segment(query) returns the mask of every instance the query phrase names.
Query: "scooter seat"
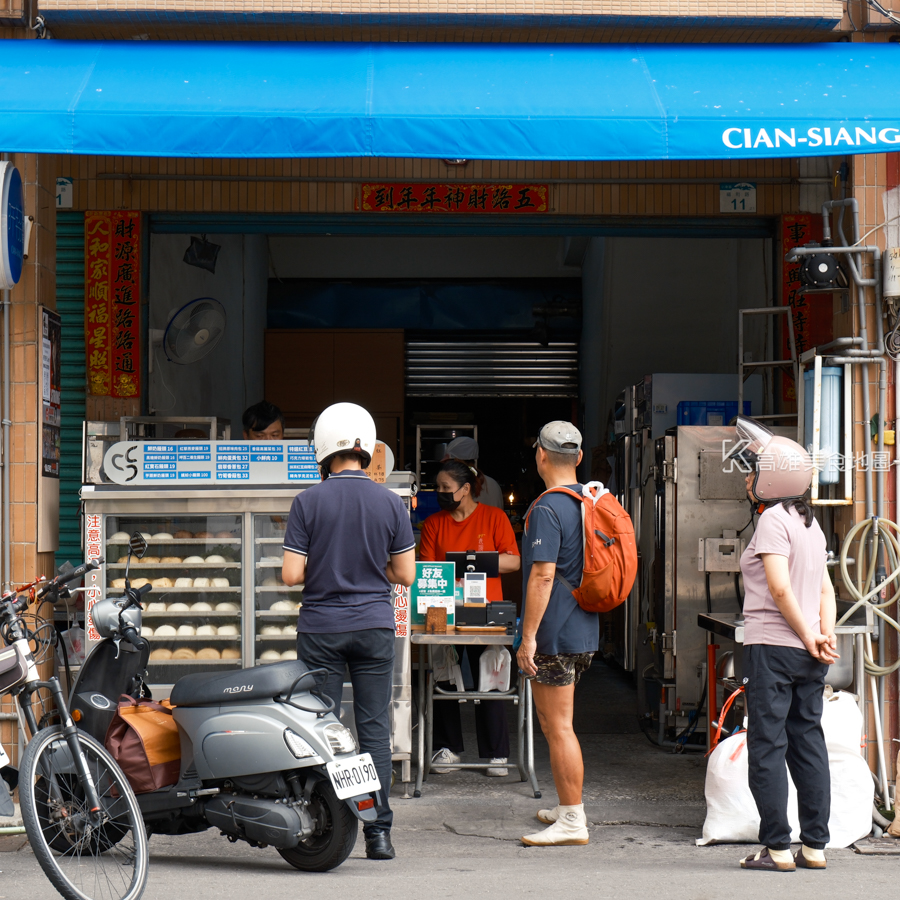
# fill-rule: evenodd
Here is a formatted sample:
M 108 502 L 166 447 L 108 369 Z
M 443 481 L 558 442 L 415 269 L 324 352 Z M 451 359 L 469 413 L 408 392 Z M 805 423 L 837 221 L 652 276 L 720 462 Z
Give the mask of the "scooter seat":
M 173 706 L 192 707 L 250 700 L 269 699 L 281 694 L 286 695 L 294 685 L 294 693 L 311 690 L 316 684 L 315 676 L 309 674 L 309 667 L 301 660 L 283 662 L 223 673 L 202 673 L 185 675 L 175 683 L 169 699 Z

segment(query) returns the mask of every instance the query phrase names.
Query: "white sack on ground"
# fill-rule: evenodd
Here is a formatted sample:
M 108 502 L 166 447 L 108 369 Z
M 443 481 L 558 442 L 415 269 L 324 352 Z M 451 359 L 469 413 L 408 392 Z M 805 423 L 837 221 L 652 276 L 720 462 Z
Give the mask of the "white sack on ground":
M 822 724 L 828 751 L 831 782 L 830 849 L 845 848 L 871 831 L 871 812 L 874 796 L 874 787 L 869 768 L 861 753 L 862 716 L 854 697 L 847 692 L 838 692 L 825 700 Z M 709 758 L 705 789 L 707 809 L 702 838 L 696 841 L 699 846 L 727 842 L 757 843 L 760 817 L 749 788 L 746 733 L 740 733 L 720 742 Z M 788 814 L 793 842 L 799 842 L 799 825 L 796 790 L 788 774 L 789 787 Z

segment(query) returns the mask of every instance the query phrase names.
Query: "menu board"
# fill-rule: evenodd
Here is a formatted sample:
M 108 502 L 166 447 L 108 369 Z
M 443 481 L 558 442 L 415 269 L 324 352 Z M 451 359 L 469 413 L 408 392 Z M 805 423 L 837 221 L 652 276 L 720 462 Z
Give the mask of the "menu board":
M 113 483 L 124 485 L 163 485 L 284 484 L 319 482 L 320 478 L 313 445 L 303 441 L 280 442 L 266 441 L 126 441 L 113 444 L 104 455 L 103 471 Z

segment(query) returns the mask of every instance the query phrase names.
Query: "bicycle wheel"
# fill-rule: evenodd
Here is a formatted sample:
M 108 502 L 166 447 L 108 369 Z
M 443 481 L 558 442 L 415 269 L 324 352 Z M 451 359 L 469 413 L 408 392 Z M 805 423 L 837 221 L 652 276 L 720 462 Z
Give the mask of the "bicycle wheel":
M 148 874 L 148 843 L 141 813 L 133 792 L 120 768 L 103 746 L 87 734 L 79 732 L 78 739 L 103 808 L 99 821 L 92 817 L 68 745 L 59 727 L 40 730 L 26 747 L 19 778 L 19 796 L 24 825 L 33 851 L 42 869 L 58 892 L 68 900 L 139 900 L 145 888 Z

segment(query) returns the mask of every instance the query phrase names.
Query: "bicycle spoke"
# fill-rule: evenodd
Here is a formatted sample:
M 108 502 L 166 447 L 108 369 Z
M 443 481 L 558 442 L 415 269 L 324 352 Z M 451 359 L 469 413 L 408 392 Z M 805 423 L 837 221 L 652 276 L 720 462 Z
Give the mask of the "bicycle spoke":
M 79 734 L 79 740 L 88 773 L 99 796 L 101 809 L 92 813 L 65 739 L 59 734 L 46 742 L 35 758 L 29 776 L 39 832 L 51 857 L 38 859 L 56 887 L 69 900 L 138 900 L 146 879 L 147 848 L 139 809 L 124 777 L 92 740 Z

